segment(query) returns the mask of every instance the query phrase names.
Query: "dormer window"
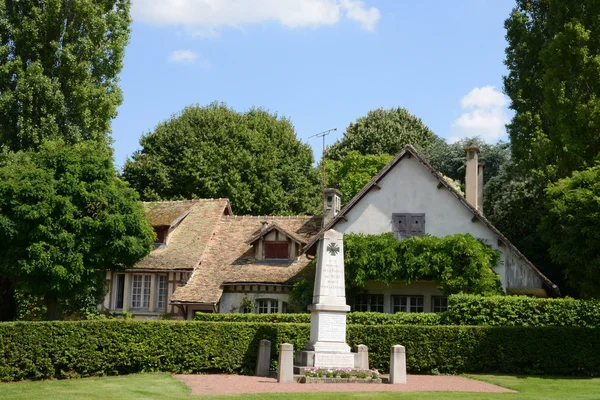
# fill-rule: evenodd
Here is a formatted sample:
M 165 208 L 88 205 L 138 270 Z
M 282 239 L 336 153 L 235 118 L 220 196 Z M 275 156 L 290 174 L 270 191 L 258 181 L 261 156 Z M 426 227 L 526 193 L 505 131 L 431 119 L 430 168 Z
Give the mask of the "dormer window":
M 265 259 L 289 259 L 289 243 L 286 241 L 264 241 L 265 253 Z
M 294 262 L 299 255 L 303 247 L 306 243 L 306 240 L 294 232 L 288 231 L 275 223 L 270 224 L 265 221 L 261 221 L 260 231 L 246 242 L 254 247 L 255 262 L 271 262 L 277 264 L 283 264 L 287 265 Z
M 169 228 L 170 227 L 163 226 L 159 226 L 161 227 L 154 227 L 155 235 L 156 233 L 156 238 L 154 243 L 154 247 L 156 248 L 161 247 L 166 245 Z

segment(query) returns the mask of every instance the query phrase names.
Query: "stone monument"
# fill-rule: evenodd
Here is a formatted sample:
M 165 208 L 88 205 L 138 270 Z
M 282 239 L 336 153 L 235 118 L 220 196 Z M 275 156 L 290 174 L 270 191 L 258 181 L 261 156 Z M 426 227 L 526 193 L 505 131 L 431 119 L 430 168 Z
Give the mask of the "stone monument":
M 346 313 L 351 309 L 346 303 L 345 291 L 343 234 L 334 230 L 327 230 L 320 239 L 318 247 L 318 259 L 313 297 L 313 303 L 308 307 L 311 312 L 310 340 L 305 349 L 295 353 L 295 373 L 301 373 L 308 367 L 339 368 L 364 368 L 364 357 L 356 353 L 351 353 L 350 348 L 346 342 Z

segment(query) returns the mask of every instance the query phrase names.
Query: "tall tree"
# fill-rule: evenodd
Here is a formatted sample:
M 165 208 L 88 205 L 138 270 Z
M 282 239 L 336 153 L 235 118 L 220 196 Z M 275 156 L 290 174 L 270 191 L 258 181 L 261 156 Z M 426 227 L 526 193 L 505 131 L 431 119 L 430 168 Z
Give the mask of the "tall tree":
M 577 288 L 582 297 L 600 297 L 600 232 L 598 228 L 600 224 L 600 165 L 583 171 L 574 172 L 571 177 L 562 179 L 548 187 L 546 191 L 548 197 L 547 204 L 548 212 L 542 219 L 540 230 L 544 238 L 550 247 L 550 254 L 554 260 L 564 266 L 566 274 L 569 279 L 569 284 Z
M 314 160 L 309 146 L 300 142 L 290 121 L 259 109 L 253 109 L 241 114 L 223 104 L 213 103 L 205 107 L 195 106 L 185 108 L 181 113 L 158 125 L 154 131 L 143 136 L 140 142 L 142 149 L 134 153 L 131 159 L 126 161 L 122 175 L 147 200 L 212 197 L 229 197 L 234 213 L 259 215 L 315 213 L 321 204 L 319 192 L 319 174 L 312 166 Z
M 516 5 L 505 24 L 508 43 L 505 60 L 509 73 L 504 79 L 504 90 L 511 100 L 510 107 L 516 112 L 508 128 L 511 141 L 512 163 L 486 190 L 487 197 L 492 203 L 485 207 L 494 223 L 504 231 L 540 269 L 558 283 L 574 276 L 551 248 L 553 244 L 548 239 L 557 233 L 557 228 L 549 228 L 548 224 L 540 225 L 548 213 L 545 188 L 561 178 L 568 177 L 575 171 L 588 169 L 598 161 L 600 150 L 600 2 L 587 0 L 562 1 L 558 0 L 517 0 Z M 584 294 L 577 285 L 570 281 L 560 287 L 565 292 L 574 295 Z
M 510 107 L 516 112 L 508 127 L 514 160 L 523 170 L 542 169 L 551 180 L 568 176 L 571 172 L 592 167 L 600 152 L 600 2 L 592 0 L 517 0 L 517 4 L 505 24 L 508 43 L 505 60 L 509 73 L 504 79 L 504 90 L 511 100 Z
M 326 157 L 333 160 L 340 160 L 351 151 L 356 151 L 363 155 L 375 155 L 386 154 L 395 155 L 408 143 L 420 148 L 428 147 L 437 137 L 421 120 L 403 108 L 394 108 L 387 110 L 381 108 L 369 111 L 367 115 L 358 119 L 347 127 L 342 139 L 333 144 L 327 151 Z
M 10 278 L 16 288 L 24 292 L 44 297 L 50 320 L 58 317 L 58 299 L 71 298 L 87 290 L 97 283 L 103 271 L 130 268 L 151 250 L 154 236 L 136 192 L 115 176 L 112 152 L 106 144 L 92 141 L 69 145 L 60 140 L 43 142 L 37 151 L 31 150 L 3 154 L 0 164 L 0 240 L 0 270 L 4 276 Z
M 110 130 L 110 122 L 117 114 L 116 110 L 122 99 L 117 76 L 122 68 L 125 46 L 128 42 L 130 21 L 129 10 L 131 0 L 0 0 L 0 146 L 13 150 L 26 149 L 39 146 L 45 138 L 63 138 L 68 144 L 88 139 L 105 141 Z

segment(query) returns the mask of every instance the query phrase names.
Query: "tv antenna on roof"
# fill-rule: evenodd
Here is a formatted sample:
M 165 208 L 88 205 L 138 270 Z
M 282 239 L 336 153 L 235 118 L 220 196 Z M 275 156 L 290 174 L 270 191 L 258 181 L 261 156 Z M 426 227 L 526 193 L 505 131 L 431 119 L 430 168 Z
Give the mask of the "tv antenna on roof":
M 322 137 L 323 141 L 322 156 L 321 160 L 322 178 L 322 199 L 324 199 L 325 183 L 325 164 L 324 160 L 325 150 L 325 137 L 330 134 L 334 131 L 337 131 L 337 128 L 331 128 L 333 129 L 326 130 L 308 137 L 308 139 L 315 137 Z M 323 218 L 325 215 L 325 203 L 323 200 Z M 324 217 L 323 220 L 322 224 L 324 227 Z

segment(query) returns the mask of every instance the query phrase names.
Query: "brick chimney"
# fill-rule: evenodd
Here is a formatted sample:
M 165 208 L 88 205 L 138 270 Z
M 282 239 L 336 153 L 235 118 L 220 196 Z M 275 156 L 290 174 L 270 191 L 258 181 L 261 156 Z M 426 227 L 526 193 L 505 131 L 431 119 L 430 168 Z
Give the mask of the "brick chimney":
M 325 188 L 324 191 L 324 196 L 323 201 L 324 205 L 323 208 L 324 212 L 323 217 L 323 226 L 327 225 L 341 210 L 341 199 L 342 193 L 338 190 L 334 188 Z
M 479 148 L 475 147 L 465 147 L 466 155 L 466 166 L 465 189 L 465 196 L 468 203 L 477 210 L 480 210 L 479 203 L 479 199 L 480 195 L 479 191 L 479 167 L 478 158 Z

